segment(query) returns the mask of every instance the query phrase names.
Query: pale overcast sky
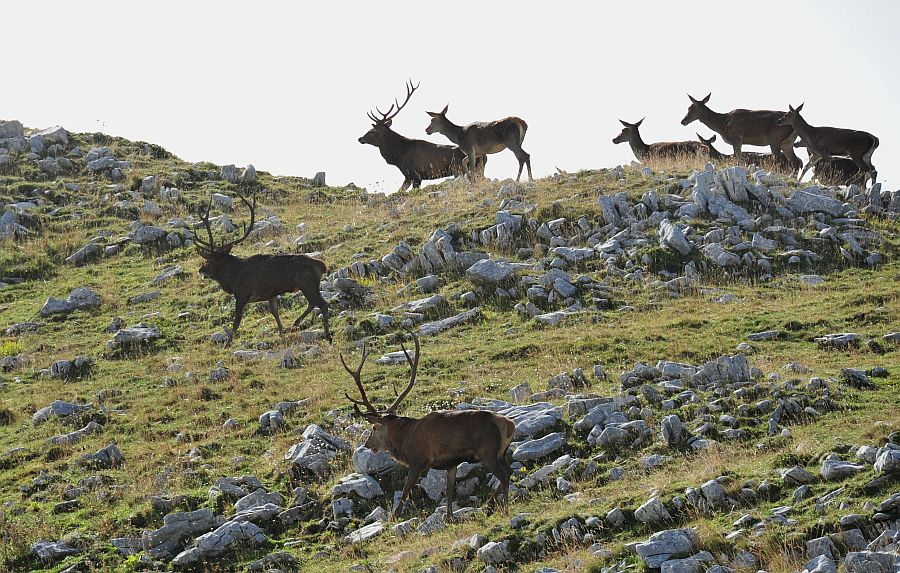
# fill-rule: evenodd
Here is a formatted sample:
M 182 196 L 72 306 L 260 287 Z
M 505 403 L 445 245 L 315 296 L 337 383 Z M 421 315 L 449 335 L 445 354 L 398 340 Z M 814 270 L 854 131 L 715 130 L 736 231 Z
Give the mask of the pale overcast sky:
M 72 131 L 100 131 L 159 144 L 188 161 L 247 164 L 272 173 L 310 176 L 324 169 L 330 184 L 355 183 L 375 191 L 396 189 L 403 178 L 395 167 L 386 165 L 376 149 L 356 141 L 370 126 L 366 112 L 402 96 L 408 76 L 422 85 L 393 125 L 403 135 L 445 143 L 441 136 L 425 136 L 426 110 L 438 110 L 449 102 L 449 119 L 462 123 L 518 115 L 530 125 L 523 148 L 531 154 L 535 176 L 548 175 L 557 166 L 567 170 L 611 166 L 634 159 L 628 146 L 610 142 L 620 129 L 618 118 L 633 122 L 647 115 L 641 131 L 646 141 L 694 139 L 694 132 L 712 133 L 701 124 L 679 125 L 688 106 L 687 91 L 699 98 L 712 91 L 711 109 L 784 109 L 805 101 L 804 115 L 811 124 L 865 129 L 881 139 L 873 160 L 888 188 L 899 187 L 900 130 L 896 54 L 900 53 L 900 1 L 622 2 L 336 2 L 82 1 L 5 2 L 2 9 L 4 57 L 0 117 L 40 128 L 58 124 Z M 487 172 L 490 177 L 514 176 L 517 164 L 509 151 L 491 157 Z M 720 141 L 719 151 L 732 152 Z

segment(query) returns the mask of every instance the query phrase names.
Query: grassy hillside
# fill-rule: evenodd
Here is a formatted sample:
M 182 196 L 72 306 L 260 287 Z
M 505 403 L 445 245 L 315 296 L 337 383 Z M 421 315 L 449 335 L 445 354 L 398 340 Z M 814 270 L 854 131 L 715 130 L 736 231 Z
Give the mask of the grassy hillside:
M 101 250 L 133 232 L 135 220 L 189 237 L 189 229 L 168 226 L 171 219 L 185 218 L 213 192 L 234 194 L 240 184 L 223 181 L 218 165 L 185 163 L 156 146 L 95 134 L 70 134 L 67 149 L 107 146 L 117 159 L 131 163 L 120 183 L 87 169 L 85 159 L 72 155 L 73 168 L 50 177 L 21 154 L 0 166 L 0 205 L 33 202 L 18 216 L 28 235 L 0 241 L 0 331 L 18 323 L 39 322 L 38 330 L 0 336 L 0 359 L 20 356 L 0 379 L 0 570 L 166 571 L 171 560 L 121 555 L 109 541 L 160 528 L 164 514 L 150 497 L 177 498 L 171 511 L 209 507 L 218 515 L 232 515 L 231 502 L 210 500 L 209 489 L 221 476 L 257 476 L 265 488 L 292 500 L 294 488 L 307 487 L 316 503 L 291 526 L 266 528 L 266 544 L 227 552 L 199 567 L 206 570 L 240 570 L 267 554 L 285 550 L 300 570 L 359 571 L 483 570 L 474 548 L 452 543 L 479 534 L 491 541 L 508 541 L 515 558 L 500 569 L 530 571 L 543 567 L 599 570 L 619 562 L 642 563 L 625 546 L 667 527 L 695 526 L 703 548 L 725 563 L 747 548 L 770 573 L 800 569 L 805 540 L 838 530 L 841 516 L 864 513 L 899 489 L 897 475 L 872 487 L 872 466 L 836 484 L 818 477 L 823 458 L 834 451 L 850 461 L 859 445 L 881 446 L 900 429 L 900 349 L 882 336 L 900 330 L 900 226 L 895 218 L 863 215 L 859 227 L 878 232 L 884 263 L 871 266 L 821 242 L 814 218 L 793 224 L 804 247 L 822 254 L 822 260 L 795 265 L 776 253 L 772 272 L 710 266 L 697 248 L 685 257 L 658 245 L 655 225 L 645 231 L 654 240 L 628 247 L 615 270 L 597 257 L 567 267 L 573 280 L 583 274 L 609 294 L 600 304 L 586 287 L 575 296 L 582 308 L 555 326 L 543 326 L 514 306 L 527 301 L 524 287 L 513 297 L 476 289 L 462 270 L 440 273 L 437 292 L 447 299 L 438 319 L 479 306 L 477 319 L 423 339 L 418 381 L 403 410 L 411 417 L 479 398 L 509 399 L 509 390 L 523 382 L 542 392 L 549 378 L 581 367 L 592 385 L 577 392 L 604 397 L 627 395 L 618 374 L 662 360 L 698 365 L 736 351 L 752 332 L 781 330 L 778 339 L 749 343 L 748 362 L 763 373 L 748 396 L 696 389 L 697 399 L 670 410 L 637 387 L 632 392 L 654 432 L 652 441 L 616 452 L 589 444 L 567 415 L 554 428 L 566 434 L 569 455 L 583 460 L 566 493 L 557 489 L 555 478 L 514 498 L 508 513 L 480 513 L 431 535 L 398 536 L 388 531 L 368 542 L 353 545 L 343 540 L 377 504 L 390 510 L 390 493 L 402 485 L 403 472 L 379 479 L 388 496 L 358 501 L 350 520 L 332 516 L 332 486 L 353 468 L 348 452 L 340 452 L 323 477 L 297 471 L 284 457 L 310 423 L 359 446 L 366 423 L 351 419 L 344 392 L 354 389 L 337 355 L 358 355 L 358 342 L 365 336 L 374 353 L 363 375 L 373 394 L 386 401 L 407 378 L 406 366 L 376 366 L 378 353 L 397 350 L 404 302 L 429 296 L 416 290 L 421 272 L 355 279 L 372 293 L 361 305 L 333 304 L 334 346 L 319 338 L 319 318 L 281 338 L 265 304 L 251 305 L 231 349 L 210 339 L 232 320 L 234 300 L 196 272 L 202 261 L 193 248 L 121 242 L 120 252 L 76 266 L 63 261 L 98 236 Z M 258 172 L 260 211 L 281 221 L 282 232 L 240 245 L 235 254 L 317 252 L 332 272 L 388 254 L 403 240 L 417 252 L 439 228 L 465 238 L 492 225 L 504 197 L 536 206 L 524 216 L 545 222 L 564 217 L 568 237 L 576 236 L 579 217 L 600 228 L 605 216 L 597 197 L 625 192 L 633 205 L 649 190 L 691 197 L 679 182 L 701 165 L 681 163 L 565 174 L 521 187 L 502 182 L 450 182 L 388 197 L 353 188 L 315 188 L 309 180 Z M 702 450 L 666 447 L 659 435 L 660 419 L 675 412 L 692 432 L 706 418 L 724 431 L 720 416 L 773 395 L 792 395 L 816 412 L 798 415 L 770 437 L 764 415 L 738 414 L 745 436 Z M 690 508 L 675 512 L 667 524 L 642 524 L 631 514 L 654 493 L 672 510 L 672 498 L 720 476 L 737 504 L 706 513 Z M 467 243 L 470 248 L 542 269 L 516 273 L 541 277 L 554 259 L 550 245 L 527 226 L 504 248 Z M 569 518 L 603 517 L 615 507 L 625 509 L 627 524 L 592 528 L 591 539 L 552 536 Z M 144 323 L 161 335 L 150 344 L 121 351 L 107 348 L 114 316 L 126 327 Z M 101 299 L 100 307 L 41 317 L 48 296 L 62 299 L 79 286 L 91 288 Z M 761 534 L 725 539 L 743 513 L 762 518 L 786 504 L 795 523 L 769 525 Z M 798 500 L 776 471 L 800 463 L 816 476 L 809 494 Z M 32 415 L 55 400 L 94 404 L 86 412 L 33 425 Z M 888 369 L 871 390 L 844 384 L 840 369 L 879 367 Z M 125 461 L 117 467 L 94 470 L 78 460 L 115 442 Z M 274 433 L 260 432 L 259 417 L 281 401 L 301 401 Z M 79 553 L 43 563 L 32 549 L 35 541 L 64 539 Z M 79 356 L 91 358 L 91 366 L 64 379 L 49 375 L 52 364 Z M 839 332 L 855 332 L 861 341 L 845 349 L 822 348 L 813 338 Z M 47 439 L 84 427 L 93 420 L 101 429 L 72 445 L 51 445 Z M 700 271 L 697 279 L 673 297 L 667 284 L 692 260 Z M 307 306 L 301 295 L 281 297 L 281 314 L 286 326 Z M 771 496 L 752 503 L 739 496 L 741 485 L 774 483 Z M 400 520 L 428 517 L 439 504 L 416 492 L 416 504 Z M 690 219 L 694 238 L 723 225 L 707 215 Z M 525 462 L 514 484 L 558 457 Z M 817 507 L 816 499 L 843 485 L 840 502 Z M 672 458 L 647 471 L 640 458 L 653 453 Z M 158 285 L 152 280 L 174 264 L 184 272 Z M 297 367 L 281 368 L 278 354 L 290 348 Z M 159 187 L 180 189 L 180 199 L 161 201 Z M 831 389 L 825 397 L 807 382 L 821 376 Z M 144 198 L 159 204 L 160 216 L 140 212 Z M 272 351 L 276 356 L 245 359 L 239 350 Z M 818 273 L 825 284 L 810 286 L 799 277 Z M 380 327 L 375 312 L 396 317 L 390 326 Z M 83 490 L 70 505 L 67 490 L 81 482 Z M 144 303 L 128 300 L 155 290 L 159 296 Z M 593 365 L 601 365 L 609 378 L 594 379 Z M 247 214 L 238 207 L 229 217 L 239 223 Z M 784 367 L 793 362 L 809 368 L 799 373 Z M 624 471 L 622 479 L 609 479 L 614 467 Z M 545 306 L 547 312 L 565 307 L 562 301 Z M 157 180 L 140 190 L 147 175 Z M 524 525 L 509 520 L 525 513 Z M 83 485 L 93 475 L 99 485 Z

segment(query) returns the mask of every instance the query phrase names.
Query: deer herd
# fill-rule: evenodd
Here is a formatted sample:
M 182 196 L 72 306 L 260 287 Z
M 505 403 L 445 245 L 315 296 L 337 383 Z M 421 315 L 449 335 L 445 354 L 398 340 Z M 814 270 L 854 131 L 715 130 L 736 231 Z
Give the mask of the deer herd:
M 793 149 L 805 146 L 810 157 L 798 180 L 812 168 L 819 179 L 830 184 L 875 183 L 878 174 L 870 159 L 879 142 L 878 138 L 864 131 L 812 126 L 800 115 L 804 105 L 788 107 L 788 112 L 738 109 L 722 114 L 707 107 L 711 94 L 699 100 L 689 96 L 691 103 L 681 125 L 699 121 L 716 134 L 693 141 L 645 143 L 638 131 L 644 119 L 632 124 L 619 119 L 624 128 L 612 143 L 628 143 L 638 160 L 692 157 L 796 172 L 803 165 Z M 360 400 L 345 393 L 357 414 L 373 426 L 365 445 L 375 451 L 385 451 L 408 468 L 407 478 L 393 515 L 399 515 L 419 478 L 429 468 L 446 470 L 446 519 L 452 519 L 457 465 L 463 462 L 481 462 L 499 481 L 492 502 L 500 500 L 506 508 L 512 470 L 505 457 L 515 434 L 515 423 L 507 417 L 486 410 L 434 411 L 419 419 L 397 415 L 397 409 L 416 383 L 421 348 L 418 338 L 409 332 L 416 346 L 412 356 L 400 341 L 402 351 L 411 369 L 408 385 L 387 408 L 379 410 L 370 401 L 360 378 L 369 351 L 363 343 L 359 368 L 350 370 L 341 354 L 340 359 L 359 391 Z M 387 163 L 396 166 L 405 177 L 399 191 L 420 187 L 423 181 L 464 175 L 471 180 L 483 175 L 488 155 L 510 149 L 518 161 L 517 182 L 524 167 L 532 180 L 530 156 L 522 147 L 528 124 L 517 116 L 460 126 L 447 119 L 448 105 L 439 112 L 425 112 L 432 118 L 425 131 L 444 135 L 453 145 L 441 145 L 400 135 L 391 129 L 392 121 L 407 105 L 418 86 L 409 81 L 403 103 L 395 100 L 385 113 L 378 108 L 368 114 L 373 126 L 357 141 L 377 147 Z M 224 345 L 230 346 L 249 302 L 267 302 L 281 335 L 285 335 L 278 309 L 278 295 L 301 291 L 309 305 L 294 323 L 295 328 L 316 308 L 321 312 L 325 338 L 332 343 L 328 305 L 319 288 L 327 266 L 320 260 L 304 254 L 271 255 L 258 253 L 245 259 L 231 254 L 232 248 L 251 237 L 256 219 L 256 192 L 250 198 L 237 191 L 238 200 L 249 210 L 250 220 L 237 240 L 216 243 L 210 218 L 212 199 L 196 214 L 207 238 L 196 235 L 194 241 L 203 262 L 199 274 L 212 279 L 235 300 L 234 320 Z M 724 155 L 713 146 L 718 134 L 733 149 L 733 155 Z M 768 146 L 770 154 L 743 152 L 744 145 Z

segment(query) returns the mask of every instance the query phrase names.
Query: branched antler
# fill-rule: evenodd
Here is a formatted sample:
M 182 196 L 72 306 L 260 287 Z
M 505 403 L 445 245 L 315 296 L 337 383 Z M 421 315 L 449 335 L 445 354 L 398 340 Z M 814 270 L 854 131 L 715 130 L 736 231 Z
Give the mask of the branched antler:
M 407 104 L 413 94 L 420 84 L 413 86 L 412 81 L 409 80 L 406 87 L 407 93 L 404 103 L 400 105 L 396 98 L 395 101 L 386 112 L 382 112 L 377 106 L 376 110 L 381 116 L 381 118 L 377 118 L 372 112 L 368 112 L 367 115 L 375 124 L 384 124 L 396 117 L 399 113 Z

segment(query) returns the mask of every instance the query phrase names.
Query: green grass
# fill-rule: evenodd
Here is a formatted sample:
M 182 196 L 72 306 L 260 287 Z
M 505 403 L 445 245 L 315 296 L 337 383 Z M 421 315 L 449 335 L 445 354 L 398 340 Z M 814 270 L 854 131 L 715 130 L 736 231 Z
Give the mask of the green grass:
M 36 214 L 39 233 L 22 243 L 5 242 L 0 250 L 0 275 L 28 279 L 0 290 L 0 327 L 35 319 L 47 296 L 63 298 L 75 287 L 90 286 L 103 298 L 100 309 L 47 320 L 39 332 L 0 340 L 0 357 L 24 352 L 34 359 L 27 368 L 4 374 L 0 407 L 0 453 L 24 445 L 26 456 L 0 470 L 0 571 L 40 567 L 29 551 L 33 541 L 78 533 L 96 570 L 132 571 L 136 565 L 112 551 L 107 540 L 159 527 L 163 517 L 150 511 L 149 495 L 194 495 L 203 506 L 210 483 L 224 475 L 253 474 L 286 496 L 296 484 L 282 457 L 308 422 L 332 429 L 330 409 L 350 410 L 342 394 L 353 387 L 339 363 L 338 352 L 354 353 L 342 329 L 418 296 L 397 293 L 416 278 L 366 282 L 374 291 L 374 308 L 334 316 L 335 346 L 318 355 L 301 357 L 302 367 L 287 371 L 271 361 L 243 362 L 208 339 L 231 320 L 233 300 L 197 274 L 201 259 L 190 249 L 148 254 L 130 246 L 123 254 L 79 268 L 61 262 L 103 229 L 122 237 L 129 221 L 101 200 L 108 182 L 79 175 L 63 179 L 82 186 L 76 193 L 22 165 L 2 178 L 0 197 L 5 202 L 41 188 L 55 202 Z M 805 287 L 795 273 L 780 270 L 771 282 L 711 276 L 703 285 L 737 295 L 734 303 L 721 305 L 699 291 L 674 300 L 648 287 L 609 277 L 599 261 L 578 270 L 618 287 L 617 302 L 634 308 L 581 314 L 554 328 L 542 328 L 491 300 L 482 305 L 482 319 L 424 340 L 418 383 L 404 408 L 409 416 L 478 396 L 506 398 L 508 389 L 524 381 L 539 391 L 551 375 L 601 363 L 612 379 L 589 389 L 602 396 L 618 393 L 617 375 L 637 363 L 666 359 L 696 364 L 729 353 L 752 332 L 777 328 L 787 333 L 783 339 L 755 344 L 750 365 L 791 378 L 808 379 L 781 371 L 788 362 L 804 363 L 822 378 L 837 378 L 842 367 L 886 366 L 891 374 L 872 392 L 850 391 L 838 400 L 840 407 L 811 423 L 794 426 L 789 440 L 758 436 L 746 443 L 723 443 L 721 450 L 676 458 L 661 470 L 644 473 L 634 452 L 601 463 L 601 469 L 624 466 L 628 478 L 614 483 L 596 477 L 574 485 L 583 496 L 571 503 L 546 490 L 514 504 L 510 512 L 534 514 L 526 532 L 513 532 L 503 514 L 483 515 L 450 527 L 436 537 L 382 538 L 361 547 L 343 547 L 340 535 L 291 529 L 273 540 L 277 546 L 300 539 L 288 549 L 306 567 L 334 573 L 357 563 L 370 563 L 375 570 L 415 571 L 472 553 L 450 547 L 451 541 L 480 533 L 496 541 L 507 537 L 518 542 L 574 516 L 602 515 L 616 505 L 634 510 L 654 489 L 667 497 L 728 472 L 736 481 L 771 479 L 783 462 L 799 458 L 812 464 L 840 445 L 881 443 L 900 423 L 894 403 L 900 386 L 900 353 L 892 346 L 881 356 L 864 346 L 844 352 L 820 350 L 811 339 L 830 332 L 855 331 L 865 339 L 900 330 L 898 224 L 871 220 L 884 236 L 888 264 L 875 269 L 848 267 L 834 259 L 822 287 Z M 457 224 L 465 234 L 494 223 L 500 184 L 451 182 L 416 191 L 364 197 L 358 190 L 329 188 L 314 194 L 305 180 L 259 173 L 261 182 L 271 191 L 260 203 L 280 216 L 289 232 L 271 246 L 242 244 L 235 253 L 294 252 L 295 225 L 305 223 L 303 252 L 319 252 L 332 271 L 350 264 L 358 252 L 379 259 L 401 240 L 420 246 L 435 229 Z M 629 167 L 623 182 L 606 169 L 539 181 L 520 195 L 539 206 L 531 216 L 599 219 L 598 193 L 626 192 L 637 199 L 650 188 L 673 193 L 687 165 L 660 166 L 650 178 Z M 161 222 L 187 213 L 213 190 L 230 191 L 228 183 L 197 180 L 192 174 L 218 168 L 208 164 L 187 164 L 157 148 L 97 134 L 75 135 L 83 150 L 102 143 L 135 165 L 124 184 L 129 189 L 150 173 L 180 187 L 186 199 L 167 208 Z M 104 390 L 109 417 L 105 430 L 72 447 L 49 449 L 45 439 L 74 429 L 55 419 L 33 428 L 30 415 L 55 399 L 96 402 Z M 111 478 L 115 487 L 84 495 L 73 513 L 51 514 L 65 487 L 88 475 L 73 463 L 81 454 L 95 452 L 115 440 L 127 459 L 123 468 L 98 472 Z M 105 329 L 115 315 L 130 325 L 145 320 L 160 328 L 163 337 L 151 347 L 122 357 L 107 354 Z M 295 331 L 282 340 L 264 305 L 254 305 L 244 319 L 233 350 L 267 343 L 278 349 L 304 346 Z M 287 427 L 270 437 L 257 434 L 257 417 L 281 400 L 310 398 L 310 407 L 287 416 Z M 752 542 L 770 573 L 795 569 L 782 537 L 773 533 Z M 408 374 L 403 367 L 377 367 L 372 359 L 363 376 L 375 396 L 387 399 Z M 544 565 L 562 568 L 579 560 L 592 567 L 601 563 L 581 546 L 563 545 L 523 566 L 524 571 Z M 68 383 L 40 374 L 56 360 L 92 355 L 96 362 L 90 376 Z M 816 515 L 811 497 L 796 507 L 801 532 L 836 522 L 836 508 Z M 740 513 L 695 519 L 712 546 Z M 649 529 L 608 533 L 601 543 L 618 554 L 626 542 L 648 536 Z M 454 296 L 470 288 L 465 278 L 450 276 L 440 290 L 457 312 L 465 309 Z M 682 262 L 660 248 L 650 247 L 651 270 L 679 270 Z M 848 482 L 854 511 L 885 496 L 864 494 L 861 478 Z M 55 479 L 49 488 L 26 498 L 18 493 L 45 469 Z M 183 278 L 155 287 L 149 282 L 171 263 L 184 268 Z M 306 305 L 285 297 L 281 313 L 287 325 Z M 220 360 L 231 370 L 227 381 L 209 383 L 208 374 Z M 130 306 L 126 299 L 154 289 L 162 293 L 156 301 Z M 373 353 L 397 349 L 389 336 L 373 340 Z M 331 480 L 303 482 L 328 499 Z M 203 465 L 190 465 L 185 454 L 196 446 L 203 454 Z M 335 477 L 351 467 L 348 458 L 336 462 Z M 221 429 L 228 418 L 239 420 L 238 430 Z M 743 509 L 760 515 L 776 503 Z M 386 561 L 403 550 L 411 553 L 390 566 Z M 433 509 L 430 503 L 409 515 L 423 517 Z M 526 233 L 520 246 L 540 248 Z M 831 484 L 815 484 L 816 496 L 826 492 Z M 243 562 L 262 555 L 257 552 L 238 555 Z M 179 372 L 166 371 L 174 361 L 184 366 Z M 473 559 L 466 570 L 481 570 Z M 70 557 L 55 570 L 78 561 Z

